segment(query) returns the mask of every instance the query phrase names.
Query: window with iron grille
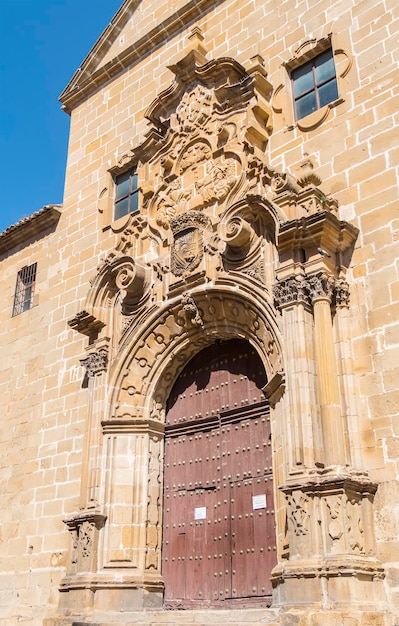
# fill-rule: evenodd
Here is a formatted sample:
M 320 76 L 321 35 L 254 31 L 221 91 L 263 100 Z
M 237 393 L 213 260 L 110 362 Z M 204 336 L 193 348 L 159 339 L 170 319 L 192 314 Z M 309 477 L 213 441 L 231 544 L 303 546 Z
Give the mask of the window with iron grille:
M 138 209 L 138 180 L 136 171 L 136 167 L 116 177 L 115 182 L 115 194 L 114 217 L 114 221 L 125 215 L 136 212 Z
M 36 276 L 37 262 L 21 269 L 18 273 L 14 298 L 13 312 L 12 315 L 15 316 L 31 308 L 32 307 Z
M 291 76 L 292 80 L 296 119 L 299 120 L 313 112 L 338 99 L 338 91 L 335 67 L 332 50 L 329 49 L 292 71 Z

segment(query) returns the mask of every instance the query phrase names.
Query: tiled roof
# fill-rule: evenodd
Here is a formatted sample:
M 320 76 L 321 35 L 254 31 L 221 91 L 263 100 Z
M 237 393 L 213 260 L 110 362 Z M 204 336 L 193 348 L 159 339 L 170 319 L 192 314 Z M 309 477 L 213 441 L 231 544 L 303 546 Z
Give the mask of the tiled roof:
M 0 234 L 0 255 L 8 251 L 23 243 L 35 235 L 40 237 L 42 233 L 59 220 L 61 213 L 62 205 L 57 204 L 53 205 L 47 205 L 38 211 L 27 217 L 23 218 L 15 224 L 10 226 Z

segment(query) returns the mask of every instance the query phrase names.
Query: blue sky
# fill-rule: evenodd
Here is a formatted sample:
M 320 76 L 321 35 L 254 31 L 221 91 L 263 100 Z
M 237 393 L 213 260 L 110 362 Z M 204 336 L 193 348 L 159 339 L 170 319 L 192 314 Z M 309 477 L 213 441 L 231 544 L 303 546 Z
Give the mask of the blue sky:
M 0 232 L 49 203 L 62 203 L 69 127 L 69 118 L 61 109 L 58 97 L 72 76 L 121 5 L 123 0 L 0 0 Z

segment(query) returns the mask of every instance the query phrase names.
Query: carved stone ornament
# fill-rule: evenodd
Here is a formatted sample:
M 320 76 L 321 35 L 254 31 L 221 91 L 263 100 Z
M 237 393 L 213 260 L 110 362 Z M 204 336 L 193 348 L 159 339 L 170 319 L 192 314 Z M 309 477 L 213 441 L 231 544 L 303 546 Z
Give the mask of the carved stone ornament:
M 178 176 L 170 181 L 167 178 L 155 193 L 148 212 L 155 216 L 156 223 L 166 229 L 169 228 L 171 220 L 193 209 L 203 210 L 206 206 L 214 203 L 222 203 L 239 180 L 241 171 L 241 165 L 239 161 L 232 157 L 212 159 L 212 151 L 210 146 L 207 142 L 200 140 L 192 143 L 184 150 L 176 161 L 175 170 Z
M 337 307 L 348 307 L 350 302 L 349 283 L 343 279 L 339 279 L 336 284 L 335 295 L 335 303 Z
M 158 225 L 168 228 L 172 219 L 186 210 L 187 204 L 192 194 L 191 190 L 183 189 L 182 186 L 182 182 L 180 178 L 175 178 L 165 189 L 161 189 L 158 193 L 158 201 L 156 221 Z
M 75 315 L 74 317 L 68 320 L 68 325 L 73 329 L 87 336 L 92 339 L 96 338 L 101 330 L 104 326 L 103 322 L 92 315 L 85 310 L 83 310 Z
M 211 160 L 207 163 L 204 177 L 195 183 L 195 187 L 197 192 L 202 198 L 204 205 L 216 201 L 221 202 L 226 198 L 229 192 L 233 187 L 238 179 L 236 172 L 236 162 L 233 158 L 229 158 L 224 161 L 219 162 Z
M 309 290 L 309 294 L 312 301 L 313 302 L 317 300 L 323 299 L 331 301 L 333 296 L 335 285 L 335 278 L 328 274 L 323 272 L 319 274 L 310 276 L 308 278 Z
M 307 535 L 309 532 L 309 520 L 310 516 L 309 509 L 309 499 L 305 494 L 298 492 L 293 492 L 288 498 L 289 516 L 288 518 L 293 527 L 293 531 L 296 536 Z
M 254 153 L 254 146 L 265 148 L 271 131 L 271 111 L 268 104 L 271 94 L 271 86 L 266 79 L 265 70 L 258 65 L 249 72 L 233 59 L 225 58 L 209 61 L 197 50 L 193 50 L 178 62 L 169 68 L 176 76 L 175 81 L 153 101 L 145 114 L 151 125 L 144 142 L 133 150 L 135 160 L 149 170 L 145 177 L 149 182 L 144 184 L 144 206 L 152 227 L 157 233 L 157 226 L 168 230 L 171 220 L 184 213 L 193 210 L 203 210 L 210 206 L 222 209 L 224 205 L 228 205 L 246 182 L 245 172 L 248 155 Z
M 136 304 L 143 296 L 146 286 L 146 268 L 136 262 L 133 260 L 126 261 L 117 268 L 117 273 L 115 279 L 116 287 L 124 294 L 122 302 L 122 312 L 125 314 L 129 313 L 132 306 Z
M 211 223 L 209 218 L 199 212 L 191 211 L 172 220 L 171 224 L 174 240 L 171 251 L 171 270 L 174 275 L 179 276 L 191 272 L 197 268 L 202 260 L 204 252 L 204 231 L 211 231 Z
M 192 296 L 188 292 L 182 293 L 182 310 L 179 315 L 179 319 L 182 320 L 185 326 L 189 325 L 196 326 L 203 326 L 203 321 L 200 312 L 196 303 Z
M 271 187 L 275 194 L 279 194 L 287 191 L 296 192 L 300 189 L 293 176 L 287 173 L 273 172 L 271 179 Z
M 300 167 L 299 175 L 297 177 L 298 184 L 303 188 L 310 186 L 318 186 L 323 182 L 319 175 L 315 172 L 313 158 L 307 157 L 301 162 Z
M 343 535 L 344 530 L 343 526 L 342 517 L 342 511 L 343 507 L 342 504 L 342 500 L 343 496 L 340 494 L 333 497 L 333 496 L 326 500 L 327 508 L 329 513 L 328 526 L 328 532 L 330 537 L 333 542 L 339 541 Z
M 64 521 L 72 536 L 71 574 L 76 574 L 82 572 L 95 571 L 97 554 L 98 534 L 106 520 L 106 516 L 96 511 L 84 511 L 71 518 Z M 65 580 L 62 586 L 68 586 L 68 582 Z
M 186 92 L 176 110 L 176 128 L 183 133 L 191 133 L 197 128 L 204 128 L 208 123 L 212 115 L 213 103 L 213 91 L 202 85 L 198 85 L 191 91 Z
M 251 225 L 245 220 L 239 216 L 234 216 L 226 222 L 221 224 L 219 229 L 220 237 L 235 253 L 237 250 L 242 257 L 242 249 L 248 249 L 255 237 L 255 233 Z
M 279 281 L 273 286 L 273 292 L 276 308 L 282 309 L 293 304 L 301 302 L 307 304 L 309 303 L 309 285 L 305 276 L 294 276 L 287 279 Z
M 88 377 L 93 377 L 98 374 L 106 370 L 108 362 L 108 352 L 106 348 L 101 348 L 96 351 L 89 354 L 89 356 L 84 359 L 80 360 L 80 362 L 85 369 Z

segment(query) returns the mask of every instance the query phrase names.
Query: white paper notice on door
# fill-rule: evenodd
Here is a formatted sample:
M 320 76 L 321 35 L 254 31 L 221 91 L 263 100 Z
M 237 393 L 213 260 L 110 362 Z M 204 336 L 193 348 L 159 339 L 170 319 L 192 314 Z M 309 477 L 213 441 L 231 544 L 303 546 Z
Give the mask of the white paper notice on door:
M 252 496 L 252 500 L 253 510 L 264 509 L 266 509 L 266 494 L 259 494 L 261 495 Z
M 194 511 L 194 519 L 197 520 L 202 520 L 206 519 L 206 507 L 196 507 Z

